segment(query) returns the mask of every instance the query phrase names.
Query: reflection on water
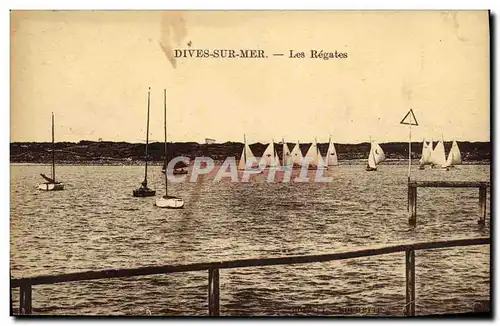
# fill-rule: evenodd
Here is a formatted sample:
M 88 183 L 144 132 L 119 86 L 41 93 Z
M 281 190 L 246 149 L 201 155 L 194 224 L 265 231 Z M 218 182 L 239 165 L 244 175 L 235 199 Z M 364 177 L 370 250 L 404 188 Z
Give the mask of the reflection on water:
M 195 183 L 169 183 L 169 193 L 181 196 L 185 202 L 184 210 L 165 210 L 154 207 L 154 198 L 133 198 L 132 192 L 142 180 L 143 168 L 139 166 L 58 166 L 58 175 L 67 186 L 62 192 L 39 192 L 35 187 L 48 167 L 33 165 L 11 165 L 11 272 L 13 277 L 113 268 L 306 254 L 317 254 L 398 243 L 490 236 L 489 214 L 486 227 L 478 227 L 478 189 L 418 189 L 418 224 L 415 228 L 408 225 L 407 205 L 406 166 L 381 165 L 378 172 L 366 172 L 361 165 L 342 166 L 326 171 L 324 175 L 333 177 L 332 183 L 267 183 L 264 178 L 249 183 L 232 183 L 228 178 L 216 183 L 212 182 L 214 175 L 204 175 Z M 404 253 L 312 264 L 221 270 L 221 315 L 402 315 L 405 298 Z M 44 314 L 207 315 L 207 272 L 193 272 L 168 275 L 36 286 L 33 293 L 34 313 Z M 416 261 L 417 314 L 466 312 L 478 301 L 490 299 L 490 253 L 488 245 L 439 250 L 418 251 Z M 489 166 L 467 165 L 451 171 L 429 170 L 411 172 L 416 180 L 489 180 Z M 164 177 L 159 167 L 152 167 L 149 182 L 159 197 L 164 193 Z

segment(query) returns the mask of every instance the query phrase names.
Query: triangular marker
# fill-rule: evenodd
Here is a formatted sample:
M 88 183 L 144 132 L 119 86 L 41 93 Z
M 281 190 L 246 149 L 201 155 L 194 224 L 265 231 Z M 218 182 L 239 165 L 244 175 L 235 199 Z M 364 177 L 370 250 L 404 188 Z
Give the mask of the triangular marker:
M 411 108 L 402 120 L 401 120 L 400 124 L 411 125 L 413 125 L 418 126 L 418 123 L 415 117 L 414 113 Z M 410 118 L 407 120 L 408 116 Z

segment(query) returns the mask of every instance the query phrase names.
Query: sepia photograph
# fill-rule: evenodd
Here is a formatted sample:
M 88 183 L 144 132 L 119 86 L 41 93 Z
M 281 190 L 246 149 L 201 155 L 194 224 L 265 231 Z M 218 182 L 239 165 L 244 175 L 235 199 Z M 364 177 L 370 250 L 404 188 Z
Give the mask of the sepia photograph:
M 492 317 L 491 185 L 492 181 L 491 101 L 491 11 L 482 10 L 10 10 L 10 221 L 10 315 L 18 318 L 50 316 L 93 317 L 408 317 Z

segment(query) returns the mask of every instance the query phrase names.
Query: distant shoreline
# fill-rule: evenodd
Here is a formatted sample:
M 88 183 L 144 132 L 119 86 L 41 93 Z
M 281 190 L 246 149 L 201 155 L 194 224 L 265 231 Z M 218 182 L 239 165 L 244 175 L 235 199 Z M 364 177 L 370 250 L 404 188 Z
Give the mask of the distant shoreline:
M 145 161 L 125 162 L 108 161 L 98 162 L 69 162 L 57 162 L 57 166 L 145 166 Z M 353 159 L 351 160 L 339 160 L 339 166 L 366 165 L 367 159 Z M 11 161 L 9 165 L 18 166 L 46 166 L 51 165 L 51 162 L 15 162 Z M 385 160 L 381 165 L 408 165 L 408 160 L 400 159 Z M 483 161 L 470 161 L 462 162 L 462 165 L 491 165 L 490 161 L 485 160 Z M 164 162 L 154 162 L 148 161 L 148 166 L 162 167 Z M 418 160 L 412 160 L 412 165 L 417 167 L 419 163 Z M 216 166 L 222 165 L 223 161 L 214 161 Z M 191 167 L 193 163 L 193 160 L 191 160 L 190 165 Z
M 56 164 L 83 165 L 144 165 L 145 153 L 145 144 L 136 144 L 121 142 L 100 142 L 82 141 L 78 143 L 59 142 L 54 144 Z M 210 157 L 216 162 L 222 162 L 230 156 L 239 161 L 243 148 L 243 143 L 232 142 L 209 144 L 187 143 L 168 143 L 168 161 L 176 157 L 189 157 L 192 162 L 197 157 Z M 52 162 L 52 143 L 10 143 L 10 163 L 33 163 L 46 164 Z M 340 164 L 365 164 L 371 147 L 370 143 L 352 144 L 334 144 Z M 458 142 L 464 164 L 475 162 L 491 162 L 491 142 Z M 384 143 L 380 144 L 385 153 L 387 160 L 386 164 L 408 164 L 408 143 L 400 142 L 398 143 Z M 148 162 L 152 165 L 158 165 L 163 163 L 165 156 L 165 148 L 164 143 L 149 143 L 148 150 Z M 417 164 L 422 152 L 422 143 L 415 141 L 412 145 L 412 160 Z M 256 143 L 249 146 L 256 157 L 260 157 L 265 151 L 267 144 Z M 328 148 L 328 143 L 319 143 L 318 148 L 322 155 L 326 155 Z M 300 149 L 303 155 L 308 151 L 311 143 L 300 143 Z M 275 143 L 276 152 L 281 161 L 283 148 L 282 144 Z M 444 142 L 445 152 L 448 153 L 451 147 L 451 142 Z M 296 145 L 292 143 L 287 143 L 289 151 Z

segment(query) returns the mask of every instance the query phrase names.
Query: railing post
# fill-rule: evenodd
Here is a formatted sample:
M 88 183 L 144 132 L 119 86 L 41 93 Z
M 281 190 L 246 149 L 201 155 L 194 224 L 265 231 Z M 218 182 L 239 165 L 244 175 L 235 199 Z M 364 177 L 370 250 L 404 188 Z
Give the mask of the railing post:
M 408 196 L 409 194 L 409 209 L 410 211 L 409 224 L 414 225 L 416 224 L 417 208 L 417 186 L 415 185 L 409 185 Z
M 219 316 L 219 300 L 220 302 L 219 293 L 219 268 L 210 268 L 208 272 L 209 272 L 208 285 L 208 300 L 209 312 L 209 316 Z
M 415 249 L 407 249 L 406 252 L 406 295 L 405 316 L 415 316 Z
M 32 312 L 32 288 L 31 284 L 27 284 L 29 285 L 21 285 L 20 288 L 19 297 L 20 301 L 19 306 L 19 314 L 22 315 L 30 315 Z
M 478 224 L 483 225 L 485 224 L 486 214 L 486 209 L 487 189 L 485 186 L 481 186 L 480 188 L 479 186 L 479 208 L 480 214 L 478 222 Z

